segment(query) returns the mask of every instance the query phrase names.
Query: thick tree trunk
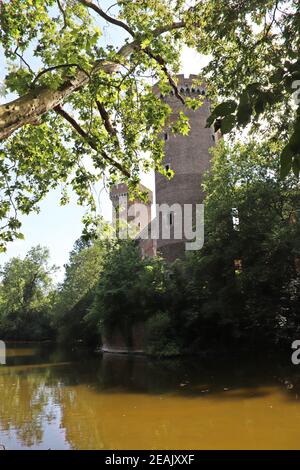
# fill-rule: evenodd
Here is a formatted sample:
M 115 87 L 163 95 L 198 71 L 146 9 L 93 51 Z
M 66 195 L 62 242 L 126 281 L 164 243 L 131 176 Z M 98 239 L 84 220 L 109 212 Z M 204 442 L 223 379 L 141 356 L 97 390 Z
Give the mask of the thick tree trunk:
M 0 139 L 2 140 L 7 138 L 16 130 L 26 124 L 30 124 L 37 123 L 40 117 L 47 112 L 63 102 L 70 94 L 87 84 L 88 78 L 84 72 L 79 71 L 74 79 L 63 84 L 58 90 L 54 90 L 47 87 L 37 87 L 28 93 L 9 103 L 0 106 Z
M 48 87 L 37 86 L 31 91 L 15 100 L 0 106 L 0 140 L 6 139 L 15 131 L 25 125 L 38 123 L 41 116 L 59 105 L 74 92 L 85 86 L 90 81 L 88 76 L 83 70 L 78 70 L 74 77 L 61 85 L 59 89 L 55 90 Z M 120 64 L 110 62 L 102 63 L 95 64 L 93 74 L 97 73 L 97 71 L 102 70 L 109 74 L 116 72 L 120 68 Z M 128 57 L 135 47 L 135 41 L 122 47 L 119 52 L 120 59 Z

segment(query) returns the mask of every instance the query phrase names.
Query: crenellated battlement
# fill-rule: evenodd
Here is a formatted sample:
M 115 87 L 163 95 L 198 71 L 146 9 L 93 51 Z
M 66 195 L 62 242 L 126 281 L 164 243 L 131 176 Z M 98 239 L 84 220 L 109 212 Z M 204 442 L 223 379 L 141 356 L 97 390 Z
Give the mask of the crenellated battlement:
M 189 77 L 185 77 L 182 73 L 176 76 L 177 82 L 178 91 L 184 96 L 206 96 L 206 88 L 205 84 L 200 84 L 196 82 L 200 78 L 196 75 L 190 75 Z M 173 88 L 167 96 L 176 96 Z M 158 87 L 156 84 L 153 89 L 158 91 Z M 165 98 L 167 97 L 161 94 L 160 95 L 161 98 Z

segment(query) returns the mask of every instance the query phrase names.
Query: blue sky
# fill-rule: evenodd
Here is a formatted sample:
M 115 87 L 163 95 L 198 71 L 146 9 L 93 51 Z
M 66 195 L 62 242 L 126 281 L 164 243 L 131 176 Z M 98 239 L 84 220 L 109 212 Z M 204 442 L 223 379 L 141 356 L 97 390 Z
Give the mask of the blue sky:
M 0 265 L 2 265 L 10 258 L 14 256 L 19 256 L 24 257 L 27 251 L 33 246 L 39 244 L 43 246 L 47 246 L 50 250 L 51 262 L 60 267 L 60 269 L 56 275 L 56 281 L 62 281 L 64 271 L 63 266 L 68 260 L 69 253 L 76 239 L 80 237 L 82 230 L 82 224 L 81 220 L 85 212 L 84 208 L 77 205 L 76 196 L 72 195 L 69 205 L 64 206 L 60 206 L 59 202 L 60 198 L 60 190 L 50 191 L 40 205 L 40 212 L 37 214 L 34 213 L 21 218 L 22 224 L 22 232 L 25 236 L 25 240 L 18 240 L 13 242 L 8 245 L 6 253 L 0 255 Z M 198 73 L 206 60 L 194 51 L 185 47 L 182 54 L 182 68 L 181 73 L 188 75 L 191 73 Z M 103 41 L 107 44 L 121 44 L 125 36 L 119 28 L 113 29 L 113 35 L 104 23 L 98 23 L 103 31 Z M 107 220 L 111 220 L 111 205 L 107 192 L 103 189 L 99 198 L 100 204 L 100 212 Z M 0 47 L 0 81 L 2 81 L 6 73 L 3 52 Z M 154 177 L 151 173 L 150 175 L 142 175 L 142 182 L 153 190 Z M 8 101 L 11 97 L 0 97 L 0 103 Z M 34 66 L 34 57 L 31 62 Z M 109 5 L 112 2 L 105 2 Z

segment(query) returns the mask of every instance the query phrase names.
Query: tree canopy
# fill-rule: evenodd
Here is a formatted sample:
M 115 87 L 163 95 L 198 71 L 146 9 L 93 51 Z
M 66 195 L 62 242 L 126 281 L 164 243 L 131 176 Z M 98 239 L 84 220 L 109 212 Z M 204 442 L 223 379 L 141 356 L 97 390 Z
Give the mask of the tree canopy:
M 55 319 L 55 325 L 59 333 L 58 337 L 61 342 L 69 342 L 88 337 L 91 343 L 91 337 L 97 336 L 98 331 L 87 323 L 84 318 L 93 301 L 93 297 L 97 282 L 103 267 L 105 257 L 107 254 L 107 241 L 97 239 L 92 242 L 86 242 L 82 237 L 75 242 L 74 248 L 70 254 L 69 261 L 65 268 L 65 275 L 63 283 L 58 286 L 56 300 L 53 307 Z
M 21 340 L 38 340 L 47 339 L 53 335 L 53 331 L 51 327 L 51 313 L 54 296 L 54 287 L 52 276 L 57 267 L 49 265 L 49 250 L 38 245 L 30 250 L 23 259 L 15 257 L 6 263 L 1 270 L 0 293 L 0 331 L 1 337 L 5 338 Z
M 164 143 L 160 137 L 163 128 L 169 125 L 170 107 L 153 91 L 152 84 L 158 82 L 162 96 L 172 91 L 187 106 L 194 108 L 202 104 L 181 96 L 176 84 L 182 46 L 194 47 L 202 54 L 211 55 L 211 60 L 200 77 L 207 85 L 210 98 L 217 104 L 207 125 L 221 125 L 223 134 L 248 125 L 263 138 L 281 139 L 286 144 L 282 154 L 282 177 L 292 169 L 298 176 L 300 167 L 299 140 L 300 111 L 297 101 L 292 99 L 300 72 L 299 51 L 299 35 L 300 25 L 299 2 L 295 0 L 217 0 L 196 1 L 176 0 L 122 0 L 115 3 L 87 0 L 3 0 L 0 4 L 0 39 L 3 59 L 9 70 L 4 82 L 4 92 L 12 93 L 0 107 L 0 170 L 2 176 L 0 190 L 1 247 L 14 238 L 21 237 L 18 213 L 26 214 L 37 208 L 39 202 L 51 188 L 63 187 L 62 203 L 67 203 L 69 186 L 75 190 L 81 203 L 87 203 L 93 208 L 93 185 L 106 174 L 111 184 L 120 178 L 128 182 L 130 188 L 136 188 L 141 170 L 147 171 L 152 168 L 163 171 L 160 164 L 164 150 Z M 177 131 L 186 133 L 188 129 L 186 120 L 181 116 Z M 115 36 L 113 44 L 106 38 Z

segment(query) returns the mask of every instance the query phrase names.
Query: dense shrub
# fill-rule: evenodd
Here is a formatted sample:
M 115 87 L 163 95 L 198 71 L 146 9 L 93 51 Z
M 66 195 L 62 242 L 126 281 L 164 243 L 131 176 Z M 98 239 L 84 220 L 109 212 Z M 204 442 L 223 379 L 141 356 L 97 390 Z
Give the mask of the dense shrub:
M 205 242 L 202 250 L 190 253 L 175 275 L 172 289 L 176 299 L 177 285 L 185 286 L 180 295 L 181 302 L 178 314 L 184 339 L 183 343 L 198 347 L 234 347 L 238 344 L 247 347 L 264 346 L 290 342 L 298 335 L 300 323 L 296 315 L 300 305 L 299 275 L 300 233 L 300 194 L 298 181 L 291 177 L 283 181 L 279 177 L 278 160 L 276 154 L 277 146 L 249 144 L 230 148 L 223 143 L 215 150 L 210 174 L 203 180 L 206 193 L 205 208 Z
M 173 326 L 169 313 L 165 312 L 158 312 L 149 318 L 146 325 L 147 337 L 147 352 L 152 355 L 159 356 L 172 356 L 180 354 L 181 350 L 178 341 L 178 335 Z

